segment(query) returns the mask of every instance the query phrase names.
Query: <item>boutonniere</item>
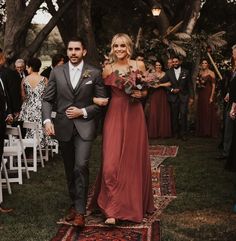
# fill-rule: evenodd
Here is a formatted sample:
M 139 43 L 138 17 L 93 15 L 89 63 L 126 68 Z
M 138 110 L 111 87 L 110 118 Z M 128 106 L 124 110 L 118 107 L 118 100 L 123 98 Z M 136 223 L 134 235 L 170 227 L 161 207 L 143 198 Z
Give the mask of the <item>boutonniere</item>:
M 86 69 L 82 75 L 82 78 L 87 78 L 91 77 L 91 71 L 87 69 Z

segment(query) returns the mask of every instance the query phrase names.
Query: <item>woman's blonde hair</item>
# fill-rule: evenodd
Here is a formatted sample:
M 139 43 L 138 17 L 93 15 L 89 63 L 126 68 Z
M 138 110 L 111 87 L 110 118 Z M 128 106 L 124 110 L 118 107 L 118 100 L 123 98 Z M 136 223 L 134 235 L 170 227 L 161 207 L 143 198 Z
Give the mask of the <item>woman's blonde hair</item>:
M 133 52 L 133 43 L 131 39 L 127 34 L 123 33 L 119 33 L 115 35 L 114 35 L 111 42 L 111 50 L 109 54 L 109 58 L 111 62 L 115 62 L 117 59 L 114 53 L 114 44 L 115 44 L 117 39 L 120 38 L 122 39 L 124 43 L 127 48 L 127 51 L 129 58 L 132 56 Z

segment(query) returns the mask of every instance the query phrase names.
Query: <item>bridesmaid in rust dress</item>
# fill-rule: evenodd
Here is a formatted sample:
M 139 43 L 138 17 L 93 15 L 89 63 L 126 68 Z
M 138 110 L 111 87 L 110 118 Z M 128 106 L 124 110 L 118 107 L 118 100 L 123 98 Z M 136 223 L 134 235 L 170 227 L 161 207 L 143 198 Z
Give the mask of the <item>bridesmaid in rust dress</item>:
M 96 183 L 96 192 L 98 192 L 98 197 L 96 201 L 96 194 L 92 199 L 90 207 L 93 206 L 92 202 L 97 201 L 97 205 L 107 218 L 105 223 L 110 225 L 115 224 L 117 220 L 127 220 L 135 222 L 142 222 L 144 216 L 154 211 L 154 205 L 152 189 L 151 166 L 148 150 L 148 138 L 145 119 L 141 101 L 132 102 L 130 96 L 125 93 L 124 89 L 117 87 L 117 70 L 121 75 L 128 74 L 130 69 L 135 72 L 145 72 L 144 62 L 140 61 L 131 60 L 132 49 L 133 43 L 128 35 L 121 33 L 115 35 L 112 40 L 110 56 L 112 63 L 105 66 L 103 71 L 104 83 L 111 88 L 111 98 L 105 118 L 103 130 L 103 160 L 101 174 Z M 146 91 L 134 91 L 131 97 L 138 98 L 146 95 Z M 99 102 L 102 98 L 95 98 L 93 102 L 103 105 Z
M 170 107 L 167 99 L 167 95 L 166 88 L 164 87 L 168 87 L 172 84 L 169 82 L 165 82 L 164 79 L 165 73 L 162 69 L 163 65 L 160 61 L 156 61 L 155 66 L 156 83 L 150 90 L 150 92 L 147 105 L 149 105 L 149 107 L 147 111 L 147 120 L 148 132 L 149 138 L 162 138 L 171 137 L 171 126 L 170 111 Z
M 196 81 L 198 93 L 197 110 L 196 130 L 196 134 L 197 136 L 206 137 L 217 137 L 219 133 L 219 119 L 217 115 L 217 107 L 215 103 L 214 104 L 215 86 L 215 76 L 214 72 L 209 69 L 209 65 L 207 60 L 203 59 L 201 64 L 201 68 L 198 79 Z

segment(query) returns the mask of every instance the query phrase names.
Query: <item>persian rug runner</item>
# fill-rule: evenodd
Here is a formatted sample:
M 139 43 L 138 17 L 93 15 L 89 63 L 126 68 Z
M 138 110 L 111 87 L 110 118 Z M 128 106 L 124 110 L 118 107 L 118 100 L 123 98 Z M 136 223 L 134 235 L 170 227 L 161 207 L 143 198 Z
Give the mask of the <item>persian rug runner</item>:
M 63 225 L 59 230 L 56 236 L 50 241 L 78 241 L 76 240 L 83 241 L 150 241 L 148 240 L 156 241 L 160 241 L 160 230 L 159 221 L 153 222 L 151 227 L 147 226 L 137 226 L 117 227 L 113 228 L 113 227 L 100 226 L 96 225 L 87 225 L 83 230 L 70 226 Z
M 152 179 L 154 199 L 156 210 L 153 214 L 145 218 L 141 224 L 136 224 L 129 222 L 121 222 L 115 227 L 109 227 L 104 224 L 104 216 L 99 212 L 86 216 L 86 227 L 82 230 L 76 228 L 71 226 L 63 225 L 60 227 L 55 237 L 50 240 L 53 241 L 122 241 L 160 241 L 160 226 L 159 219 L 162 212 L 171 201 L 176 197 L 176 193 L 173 168 L 174 167 L 162 165 L 163 160 L 167 158 L 168 153 L 168 157 L 176 155 L 179 147 L 174 146 L 163 148 L 163 146 L 150 147 L 160 155 L 155 154 L 150 155 L 152 163 Z
M 163 158 L 172 157 L 176 157 L 176 156 L 178 152 L 178 146 L 173 146 L 157 145 L 151 145 L 150 144 L 149 149 L 150 156 L 165 157 Z

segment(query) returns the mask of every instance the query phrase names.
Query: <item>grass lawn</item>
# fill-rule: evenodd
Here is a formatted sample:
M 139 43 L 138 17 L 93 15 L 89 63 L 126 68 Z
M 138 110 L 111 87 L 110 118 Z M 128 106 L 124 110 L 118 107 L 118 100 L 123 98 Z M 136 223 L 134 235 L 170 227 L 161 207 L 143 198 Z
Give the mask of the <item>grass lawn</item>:
M 179 152 L 177 157 L 165 160 L 164 165 L 174 165 L 177 193 L 177 199 L 171 202 L 161 216 L 161 227 L 162 241 L 227 241 L 232 241 L 236 240 L 236 214 L 232 214 L 232 207 L 235 200 L 236 202 L 236 173 L 228 172 L 224 170 L 224 161 L 220 161 L 213 159 L 217 154 L 217 150 L 218 140 L 212 139 L 195 138 L 193 137 L 186 142 L 172 139 L 153 141 L 151 143 L 174 145 L 179 145 Z M 45 168 L 40 168 L 37 173 L 31 172 L 31 180 L 24 179 L 24 185 L 12 184 L 13 195 L 8 195 L 6 190 L 4 190 L 4 200 L 5 206 L 14 208 L 14 212 L 7 214 L 0 214 L 0 221 L 1 225 L 0 234 L 0 241 L 49 241 L 55 234 L 58 228 L 56 221 L 64 215 L 70 203 L 68 197 L 63 166 L 60 156 L 56 156 L 47 163 Z M 101 157 L 101 141 L 99 137 L 94 144 L 90 167 L 90 180 L 93 181 L 99 166 Z

